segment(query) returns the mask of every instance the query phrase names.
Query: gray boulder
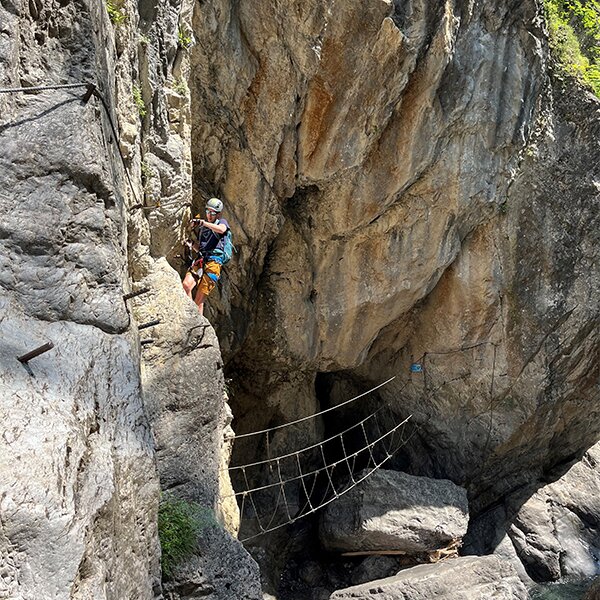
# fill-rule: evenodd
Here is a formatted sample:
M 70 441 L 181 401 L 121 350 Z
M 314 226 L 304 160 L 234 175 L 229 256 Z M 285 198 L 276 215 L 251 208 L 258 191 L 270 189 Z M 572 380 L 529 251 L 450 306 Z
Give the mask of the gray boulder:
M 434 598 L 442 598 L 446 600 L 476 600 L 493 598 L 497 600 L 525 600 L 529 598 L 528 592 L 511 564 L 494 556 L 484 557 L 463 557 L 430 565 L 422 565 L 401 571 L 396 576 L 337 591 L 330 596 L 330 600 L 430 600 Z
M 534 578 L 540 580 L 555 580 L 567 577 L 581 579 L 597 575 L 600 550 L 600 444 L 596 444 L 559 480 L 538 490 L 520 509 L 509 530 L 509 534 L 521 560 Z
M 409 554 L 434 551 L 447 546 L 454 541 L 461 539 L 466 532 L 468 520 L 468 508 L 466 491 L 448 480 L 437 480 L 409 475 L 395 471 L 379 470 L 359 485 L 328 506 L 322 516 L 320 524 L 320 537 L 322 545 L 329 550 L 351 552 L 374 551 L 397 551 Z
M 378 555 L 369 556 L 352 572 L 352 583 L 356 585 L 392 576 L 402 569 L 401 557 Z
M 493 553 L 497 557 L 505 561 L 512 563 L 521 581 L 528 587 L 532 585 L 533 581 L 527 572 L 516 551 L 516 549 L 509 535 L 505 534 L 502 538 L 501 542 L 497 545 Z
M 600 579 L 596 579 L 588 589 L 584 595 L 583 600 L 600 600 Z

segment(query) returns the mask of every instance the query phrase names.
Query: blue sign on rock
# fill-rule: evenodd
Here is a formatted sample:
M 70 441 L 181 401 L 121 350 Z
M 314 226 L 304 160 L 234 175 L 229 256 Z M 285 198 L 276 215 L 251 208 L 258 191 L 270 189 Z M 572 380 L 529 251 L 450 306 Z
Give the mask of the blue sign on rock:
M 414 373 L 421 373 L 423 370 L 423 368 L 421 364 L 419 363 L 412 363 L 410 366 L 410 371 Z

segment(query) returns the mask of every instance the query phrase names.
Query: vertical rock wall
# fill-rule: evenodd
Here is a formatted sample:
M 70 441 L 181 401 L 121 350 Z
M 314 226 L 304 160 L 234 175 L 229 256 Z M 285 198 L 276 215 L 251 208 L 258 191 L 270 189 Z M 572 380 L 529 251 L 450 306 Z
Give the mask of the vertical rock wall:
M 0 94 L 0 202 L 2 217 L 0 251 L 2 270 L 0 293 L 0 406 L 2 426 L 0 457 L 0 596 L 7 598 L 151 598 L 160 593 L 159 553 L 156 524 L 159 491 L 151 436 L 142 403 L 137 337 L 121 295 L 128 289 L 126 253 L 125 194 L 115 140 L 105 110 L 95 98 L 84 104 L 81 100 L 85 88 L 52 90 L 37 94 Z M 26 87 L 94 81 L 112 106 L 111 56 L 103 51 L 110 26 L 102 3 L 37 1 L 0 3 L 1 50 L 0 87 Z M 50 340 L 55 348 L 23 365 L 15 358 Z
M 600 422 L 597 415 L 598 313 L 598 184 L 597 101 L 575 83 L 551 82 L 541 7 L 538 2 L 394 2 L 390 1 L 295 3 L 214 0 L 197 6 L 193 23 L 198 42 L 191 57 L 192 133 L 196 201 L 218 189 L 224 198 L 239 250 L 217 297 L 211 299 L 209 316 L 217 325 L 228 369 L 237 384 L 233 398 L 237 433 L 255 430 L 319 411 L 396 375 L 397 379 L 372 399 L 371 407 L 386 400 L 394 406 L 399 420 L 412 413 L 415 436 L 394 464 L 417 474 L 448 477 L 469 488 L 476 513 L 510 493 L 530 489 L 562 462 L 572 460 L 597 440 Z M 276 448 L 304 445 L 304 431 L 296 439 L 274 436 Z M 240 463 L 259 455 L 263 447 L 237 449 Z M 331 421 L 314 427 L 312 441 L 336 429 Z M 423 374 L 410 376 L 409 367 L 415 361 L 423 365 Z
M 4 423 L 0 507 L 1 589 L 8 597 L 150 597 L 159 593 L 156 522 L 159 483 L 140 389 L 143 385 L 156 442 L 160 484 L 180 497 L 216 509 L 222 432 L 226 425 L 222 366 L 215 337 L 183 296 L 176 276 L 163 257 L 175 267 L 186 220 L 210 195 L 222 195 L 239 250 L 208 307 L 233 382 L 236 432 L 246 432 L 316 412 L 397 374 L 397 379 L 362 406 L 389 401 L 400 418 L 412 413 L 415 434 L 394 465 L 414 473 L 447 477 L 470 488 L 472 510 L 479 513 L 513 492 L 519 497 L 589 447 L 598 438 L 598 219 L 598 101 L 572 83 L 549 82 L 540 6 L 535 2 L 344 0 L 282 2 L 278 0 L 119 1 L 111 23 L 104 3 L 85 0 L 0 1 L 0 84 L 3 88 L 94 81 L 107 105 L 94 98 L 82 105 L 80 89 L 0 97 L 0 316 Z M 217 598 L 259 596 L 256 567 L 225 531 L 210 529 L 199 554 L 192 556 L 165 590 L 173 599 L 197 592 Z M 325 419 L 291 437 L 273 436 L 273 452 L 320 439 L 339 424 Z M 13 358 L 50 338 L 56 349 L 24 367 Z M 159 317 L 162 325 L 144 333 L 154 341 L 140 354 L 135 323 Z M 151 293 L 131 303 L 131 315 L 121 299 L 133 281 L 136 288 L 150 283 Z M 261 447 L 237 445 L 238 461 L 260 456 Z M 55 552 L 64 534 L 69 550 L 58 564 L 45 558 Z M 423 375 L 408 375 L 413 361 L 422 363 Z M 281 561 L 280 540 L 268 550 Z M 240 578 L 231 580 L 222 573 L 239 568 Z
M 240 415 L 268 388 L 267 405 L 281 407 L 287 384 L 290 400 L 303 389 L 311 391 L 316 373 L 339 373 L 342 380 L 355 371 L 362 389 L 395 373 L 402 376 L 387 393 L 406 414 L 422 395 L 424 382 L 415 381 L 414 399 L 400 397 L 411 360 L 426 355 L 434 384 L 446 386 L 440 406 L 430 402 L 421 408 L 427 443 L 442 450 L 437 469 L 463 481 L 482 456 L 501 446 L 532 413 L 553 352 L 540 362 L 532 361 L 542 320 L 552 329 L 570 314 L 567 299 L 577 289 L 579 324 L 560 345 L 586 340 L 588 360 L 565 367 L 564 377 L 585 372 L 576 395 L 586 399 L 593 372 L 595 308 L 584 299 L 597 293 L 597 271 L 561 274 L 561 266 L 592 247 L 597 214 L 597 172 L 584 153 L 596 156 L 594 99 L 582 101 L 587 124 L 578 127 L 567 113 L 565 91 L 548 87 L 542 18 L 536 4 L 446 2 L 436 5 L 375 1 L 286 6 L 277 2 L 245 3 L 212 2 L 195 11 L 194 26 L 198 42 L 192 54 L 193 152 L 196 178 L 222 188 L 240 248 L 219 300 L 212 303 L 227 357 L 233 356 L 232 372 L 266 372 L 255 377 L 259 390 L 239 394 Z M 582 145 L 560 174 L 563 189 L 576 196 L 587 224 L 565 235 L 560 215 L 568 209 L 566 197 L 553 197 L 552 181 L 562 150 L 575 143 Z M 250 429 L 272 419 L 272 409 L 252 421 L 251 410 L 238 427 Z M 516 410 L 489 407 L 493 379 L 493 396 L 511 400 Z M 451 412 L 457 419 L 443 431 L 435 428 Z M 544 228 L 532 235 L 532 225 L 544 214 Z M 573 181 L 568 173 L 579 173 L 586 183 Z M 545 175 L 543 190 L 530 190 Z M 592 427 L 580 451 L 597 433 Z M 472 405 L 465 408 L 458 400 L 463 395 Z M 562 407 L 567 397 L 554 389 Z M 463 381 L 448 389 L 447 380 Z M 523 377 L 527 365 L 536 373 Z
M 0 387 L 2 430 L 0 457 L 0 597 L 28 600 L 32 598 L 125 598 L 186 597 L 194 591 L 215 598 L 259 598 L 257 566 L 215 519 L 200 535 L 197 549 L 162 590 L 157 522 L 160 489 L 213 511 L 217 508 L 223 432 L 227 424 L 221 360 L 214 332 L 185 298 L 176 274 L 161 257 L 177 255 L 191 198 L 189 75 L 188 49 L 195 42 L 190 23 L 191 2 L 118 1 L 109 3 L 83 0 L 3 1 L 0 5 L 0 88 L 94 83 L 100 94 L 82 102 L 85 87 L 0 96 L 0 205 L 2 209 L 0 299 Z M 161 328 L 143 332 L 155 341 L 154 353 L 141 354 L 137 323 L 162 317 Z M 55 349 L 22 366 L 15 358 L 49 339 Z M 150 295 L 125 303 L 122 295 L 142 280 L 152 287 Z
M 142 379 L 146 407 L 156 443 L 156 456 L 164 500 L 176 498 L 202 507 L 204 516 L 198 536 L 198 549 L 174 566 L 172 574 L 163 582 L 165 597 L 174 600 L 196 596 L 224 600 L 234 597 L 240 600 L 255 600 L 261 597 L 258 568 L 240 544 L 222 527 L 226 521 L 238 522 L 237 507 L 225 520 L 219 496 L 220 481 L 228 481 L 223 455 L 224 432 L 229 422 L 224 393 L 223 364 L 214 330 L 198 313 L 196 306 L 179 291 L 180 279 L 165 259 L 156 262 L 153 269 L 141 283 L 152 290 L 142 298 L 136 299 L 134 313 L 141 322 L 158 318 L 162 323 L 148 336 L 154 343 L 143 348 Z

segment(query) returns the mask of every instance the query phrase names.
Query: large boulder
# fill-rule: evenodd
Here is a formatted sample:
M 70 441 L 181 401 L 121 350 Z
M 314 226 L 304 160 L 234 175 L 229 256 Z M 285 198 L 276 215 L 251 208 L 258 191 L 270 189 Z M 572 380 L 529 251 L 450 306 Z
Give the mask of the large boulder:
M 586 592 L 582 600 L 600 600 L 600 579 L 596 579 L 591 585 Z
M 498 600 L 528 600 L 529 596 L 527 589 L 521 581 L 511 564 L 493 556 L 484 557 L 464 557 L 450 560 L 432 565 L 422 565 L 401 571 L 396 576 L 337 591 L 330 596 L 330 600 L 429 600 L 433 598 L 442 598 L 446 600 L 479 600 L 491 598 Z
M 519 577 L 524 584 L 529 587 L 533 584 L 533 581 L 527 572 L 517 553 L 516 549 L 509 535 L 505 534 L 498 545 L 497 545 L 493 554 L 501 559 L 512 563 Z
M 533 578 L 543 581 L 570 578 L 581 579 L 595 576 L 599 573 L 598 562 L 600 555 L 600 444 L 596 444 L 559 480 L 538 490 L 519 510 L 509 530 L 509 534 L 523 563 Z
M 393 551 L 411 554 L 435 551 L 461 539 L 466 532 L 468 520 L 468 507 L 466 491 L 447 480 L 436 480 L 408 475 L 404 473 L 380 469 L 354 488 L 329 505 L 323 513 L 320 524 L 320 536 L 323 547 L 329 550 L 348 552 Z M 364 477 L 362 472 L 357 478 Z

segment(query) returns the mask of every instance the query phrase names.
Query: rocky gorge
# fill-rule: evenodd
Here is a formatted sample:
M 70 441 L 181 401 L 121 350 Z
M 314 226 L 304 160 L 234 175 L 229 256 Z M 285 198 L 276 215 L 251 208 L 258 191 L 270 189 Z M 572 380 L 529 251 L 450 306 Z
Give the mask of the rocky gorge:
M 600 407 L 600 99 L 560 66 L 550 52 L 544 6 L 536 0 L 322 0 L 0 0 L 0 423 L 0 598 L 32 599 L 304 600 L 458 598 L 529 598 L 534 582 L 593 579 L 600 570 Z M 182 247 L 189 221 L 212 195 L 223 199 L 237 250 L 202 318 L 181 289 Z M 172 514 L 191 530 L 192 544 L 178 554 L 182 534 Z M 53 348 L 26 362 L 17 358 L 49 341 Z M 402 423 L 394 449 L 378 442 Z

